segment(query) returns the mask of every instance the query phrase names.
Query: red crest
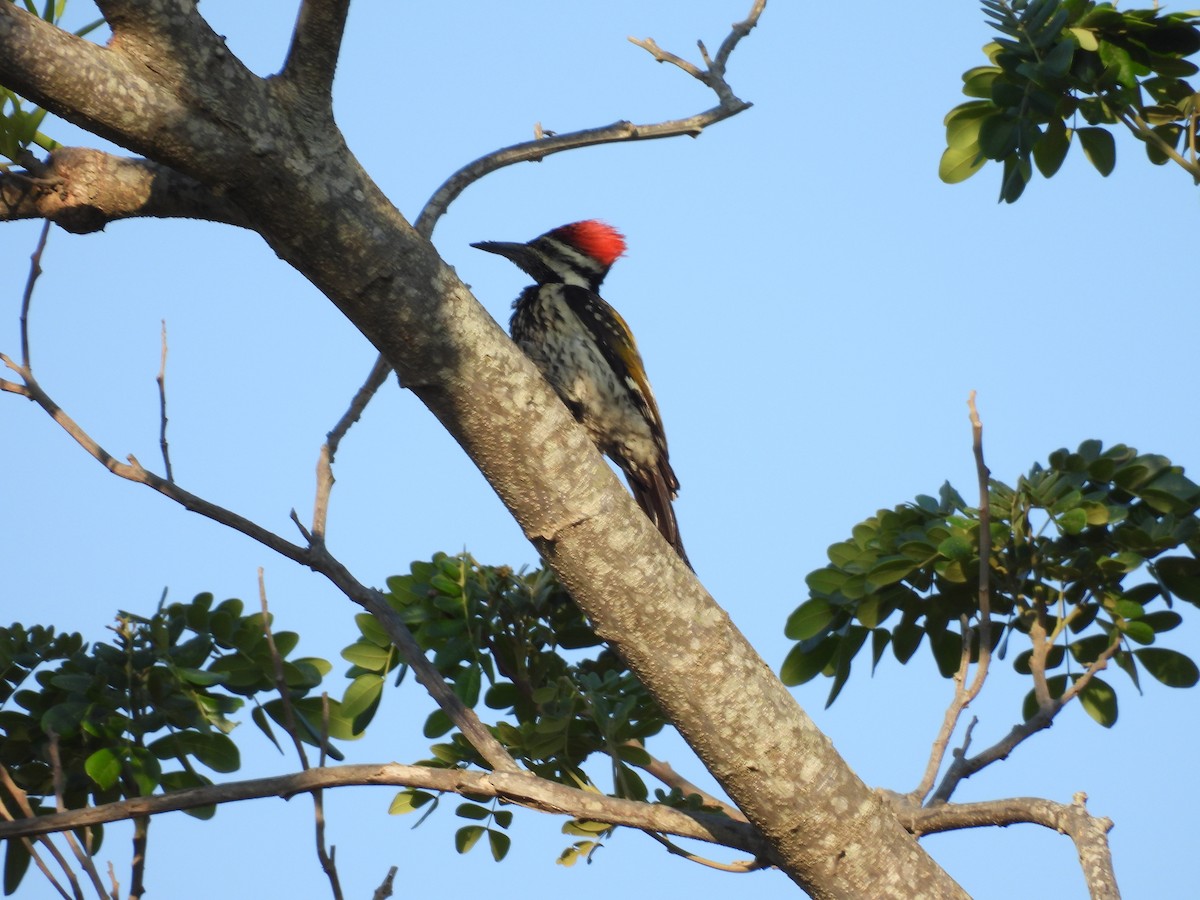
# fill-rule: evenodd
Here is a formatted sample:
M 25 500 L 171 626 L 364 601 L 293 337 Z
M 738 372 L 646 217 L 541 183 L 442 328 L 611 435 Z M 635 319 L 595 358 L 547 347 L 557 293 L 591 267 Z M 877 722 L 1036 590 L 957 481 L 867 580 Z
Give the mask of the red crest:
M 597 260 L 605 266 L 610 266 L 626 251 L 626 243 L 623 235 L 610 225 L 598 220 L 584 220 L 559 227 L 550 232 L 549 236 L 566 243 Z

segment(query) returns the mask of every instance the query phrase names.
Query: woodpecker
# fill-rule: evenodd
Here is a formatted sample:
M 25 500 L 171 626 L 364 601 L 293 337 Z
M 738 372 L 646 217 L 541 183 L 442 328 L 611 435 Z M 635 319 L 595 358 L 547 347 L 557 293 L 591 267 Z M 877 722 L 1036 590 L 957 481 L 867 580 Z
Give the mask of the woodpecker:
M 540 370 L 604 455 L 608 455 L 624 473 L 636 502 L 689 567 L 672 504 L 680 486 L 670 463 L 662 420 L 633 336 L 622 316 L 597 293 L 606 274 L 627 247 L 623 235 L 611 226 L 594 219 L 560 226 L 526 243 L 484 241 L 470 246 L 508 258 L 536 281 L 514 301 L 510 328 L 513 339 Z

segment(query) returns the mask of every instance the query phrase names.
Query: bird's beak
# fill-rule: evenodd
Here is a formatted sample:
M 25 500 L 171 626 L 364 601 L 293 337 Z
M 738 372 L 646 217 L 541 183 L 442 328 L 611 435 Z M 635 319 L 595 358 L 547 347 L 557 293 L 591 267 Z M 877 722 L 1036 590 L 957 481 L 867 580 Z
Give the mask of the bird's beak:
M 471 243 L 472 247 L 500 255 L 520 265 L 522 260 L 529 252 L 529 248 L 523 243 L 488 241 Z
M 554 273 L 547 268 L 539 253 L 527 244 L 522 243 L 485 241 L 471 244 L 472 247 L 503 256 L 511 261 L 540 284 L 554 280 Z

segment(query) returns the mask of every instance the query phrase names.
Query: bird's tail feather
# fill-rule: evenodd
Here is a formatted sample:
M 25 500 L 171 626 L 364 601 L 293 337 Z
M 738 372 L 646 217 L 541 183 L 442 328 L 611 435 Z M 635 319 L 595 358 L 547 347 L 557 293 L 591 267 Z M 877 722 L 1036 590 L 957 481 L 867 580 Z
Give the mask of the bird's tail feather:
M 689 568 L 693 568 L 684 548 L 672 502 L 674 493 L 660 468 L 650 472 L 627 472 L 627 477 L 634 499 Z

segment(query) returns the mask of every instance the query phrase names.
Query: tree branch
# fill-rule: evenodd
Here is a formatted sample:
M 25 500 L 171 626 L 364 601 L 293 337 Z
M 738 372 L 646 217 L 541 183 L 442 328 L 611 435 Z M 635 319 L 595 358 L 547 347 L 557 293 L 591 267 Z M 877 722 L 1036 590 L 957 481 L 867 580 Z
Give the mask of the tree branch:
M 99 873 L 90 856 L 79 843 L 71 832 L 66 832 L 65 837 L 68 846 L 75 858 L 76 862 L 88 877 L 100 897 L 105 897 L 105 890 Z M 61 813 L 66 811 L 63 799 L 63 787 L 64 775 L 60 758 L 57 736 L 52 730 L 48 735 L 49 739 L 49 753 L 51 766 L 56 812 Z
M 950 739 L 962 713 L 979 694 L 987 677 L 991 655 L 990 586 L 990 559 L 991 555 L 989 471 L 984 459 L 982 439 L 982 424 L 975 404 L 976 392 L 972 389 L 968 399 L 979 496 L 979 585 L 978 595 L 979 613 L 979 656 L 976 671 L 971 684 L 967 686 L 967 676 L 971 659 L 971 637 L 966 616 L 962 618 L 963 649 L 959 667 L 954 677 L 955 689 L 953 698 L 946 711 L 941 729 L 934 742 L 925 773 L 918 787 L 908 795 L 913 802 L 922 803 L 933 787 Z M 950 795 L 946 794 L 942 799 L 947 801 Z M 965 754 L 965 745 L 959 755 Z
M 20 838 L 31 858 L 43 875 L 65 900 L 77 899 L 83 896 L 77 879 L 68 862 L 52 841 L 46 835 L 39 835 L 36 843 L 41 844 L 63 871 L 72 889 L 71 894 L 61 885 L 37 850 L 29 835 Z M 34 817 L 34 813 L 28 801 L 28 796 L 13 780 L 6 767 L 0 765 L 0 783 L 8 792 L 19 810 L 31 821 Z M 0 818 L 5 824 L 17 821 L 9 810 L 7 804 L 0 800 Z
M 81 234 L 102 230 L 109 222 L 134 217 L 199 219 L 249 228 L 249 221 L 221 189 L 213 189 L 166 166 L 143 159 L 116 156 L 98 150 L 72 147 L 54 150 L 36 172 L 0 171 L 0 221 L 42 218 L 51 221 L 70 232 Z
M 29 331 L 29 312 L 36 282 L 42 273 L 41 260 L 48 238 L 50 222 L 46 221 L 43 226 L 37 243 L 30 259 L 30 268 L 22 298 L 19 320 L 19 327 L 22 359 L 22 363 L 28 370 L 31 366 Z
M 280 554 L 325 576 L 349 598 L 372 613 L 379 621 L 420 682 L 489 765 L 501 771 L 517 771 L 517 764 L 470 708 L 466 707 L 429 661 L 408 628 L 379 592 L 365 587 L 339 561 L 329 554 L 323 543 L 304 533 L 310 541 L 308 548 L 293 544 L 250 520 L 195 495 L 147 470 L 131 455 L 128 464 L 120 463 L 93 439 L 45 393 L 29 370 L 0 352 L 0 359 L 26 382 L 15 393 L 22 393 L 37 404 L 92 456 L 114 474 L 127 480 L 146 485 L 188 509 L 242 533 Z
M 390 764 L 314 768 L 288 775 L 200 787 L 158 795 L 137 798 L 61 813 L 0 823 L 0 839 L 28 837 L 174 811 L 242 800 L 279 796 L 285 798 L 315 790 L 356 785 L 390 785 L 492 797 L 535 810 L 700 840 L 752 853 L 755 857 L 770 858 L 771 850 L 753 827 L 716 814 L 687 812 L 664 806 L 611 797 L 561 785 L 524 772 L 486 772 Z
M 173 164 L 182 159 L 194 164 L 203 158 L 203 168 L 234 168 L 241 148 L 231 145 L 226 127 L 213 117 L 199 118 L 146 64 L 71 34 L 25 11 L 20 3 L 0 2 L 0 83 L 60 117 L 95 134 L 143 154 Z M 155 148 L 168 151 L 156 155 Z M 124 1 L 121 6 L 137 5 Z
M 1194 160 L 1189 160 L 1177 151 L 1173 145 L 1162 138 L 1133 108 L 1123 110 L 1114 110 L 1117 117 L 1137 138 L 1152 145 L 1190 174 L 1194 182 L 1200 185 L 1200 165 Z M 1194 151 L 1195 118 L 1190 121 L 1189 131 Z
M 107 47 L 115 53 L 137 62 L 166 82 L 188 84 L 190 98 L 211 109 L 220 104 L 220 98 L 231 90 L 242 93 L 249 100 L 253 96 L 248 87 L 261 80 L 228 51 L 224 38 L 216 34 L 199 12 L 197 0 L 96 0 L 97 5 L 114 34 Z
M 291 44 L 281 76 L 284 81 L 292 84 L 307 105 L 332 121 L 332 86 L 349 8 L 349 0 L 302 0 Z
M 645 832 L 652 838 L 673 854 L 694 863 L 721 871 L 736 873 L 745 873 L 769 867 L 768 865 L 756 859 L 729 863 L 723 863 L 697 855 L 683 849 L 657 832 Z
M 988 765 L 1006 758 L 1020 743 L 1040 731 L 1049 728 L 1060 711 L 1083 690 L 1095 675 L 1106 668 L 1109 660 L 1121 645 L 1114 641 L 1059 698 L 1052 699 L 1028 720 L 1013 727 L 1005 737 L 973 757 L 967 758 L 964 750 L 955 753 L 955 757 L 930 801 L 930 805 L 946 802 L 961 781 L 968 778 Z
M 670 763 L 656 758 L 647 753 L 650 759 L 647 764 L 629 763 L 653 776 L 670 788 L 677 788 L 684 796 L 693 795 L 699 796 L 706 807 L 714 807 L 735 821 L 747 821 L 743 813 L 736 807 L 719 799 L 704 791 L 674 770 Z M 632 740 L 626 743 L 646 751 L 641 741 Z
M 166 323 L 162 319 L 160 369 L 156 379 L 159 393 L 160 405 L 160 445 L 167 482 L 174 482 L 174 478 L 167 438 L 167 427 L 168 423 L 165 381 L 165 369 L 168 351 Z
M 1038 798 L 1016 798 L 975 803 L 951 804 L 923 807 L 901 804 L 896 807 L 897 815 L 904 826 L 917 836 L 969 828 L 996 826 L 1004 827 L 1020 823 L 1038 824 L 1071 837 L 1077 849 L 1086 882 L 1092 900 L 1120 900 L 1107 835 L 1113 826 L 1111 819 L 1094 817 L 1086 809 L 1086 794 L 1076 793 L 1072 804 L 1064 804 Z

